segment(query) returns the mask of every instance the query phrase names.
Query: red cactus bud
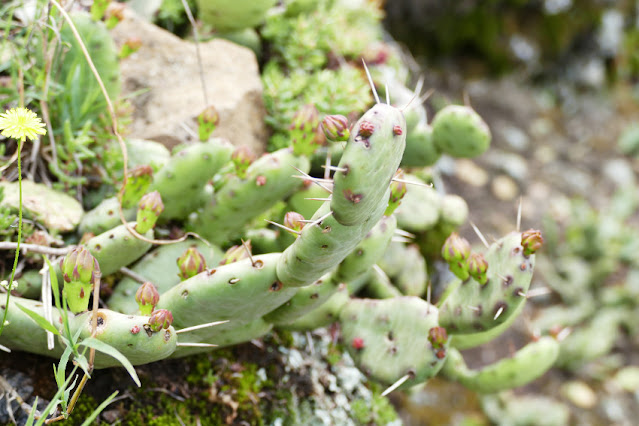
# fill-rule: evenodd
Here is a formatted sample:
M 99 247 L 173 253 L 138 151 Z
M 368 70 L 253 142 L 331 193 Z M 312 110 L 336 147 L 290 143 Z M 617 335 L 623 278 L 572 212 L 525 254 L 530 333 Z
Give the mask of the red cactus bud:
M 375 127 L 373 123 L 367 121 L 363 121 L 360 125 L 360 127 L 358 133 L 359 136 L 366 138 L 370 137 L 373 133 L 375 129 Z
M 472 253 L 469 258 L 468 263 L 469 274 L 477 281 L 481 284 L 486 284 L 488 279 L 487 274 L 488 264 L 484 257 L 482 253 Z
M 158 191 L 154 191 L 144 195 L 138 205 L 136 230 L 140 233 L 144 233 L 153 228 L 158 218 L 163 211 L 164 207 L 161 197 Z
M 153 178 L 153 169 L 147 165 L 140 165 L 132 169 L 128 174 L 121 202 L 123 208 L 132 208 L 138 203 L 151 185 Z
M 326 115 L 322 121 L 320 126 L 327 140 L 334 142 L 339 142 L 348 141 L 350 134 L 348 120 L 344 115 Z
M 164 328 L 165 329 L 169 328 L 173 322 L 173 318 L 172 314 L 169 310 L 163 309 L 159 309 L 152 313 L 149 319 L 149 326 L 153 331 L 157 332 Z
M 249 146 L 243 145 L 244 146 L 237 147 L 231 155 L 231 159 L 235 167 L 236 173 L 238 177 L 242 179 L 246 178 L 246 174 L 248 167 L 256 160 L 256 156 Z
M 524 250 L 524 255 L 529 256 L 539 250 L 542 246 L 544 241 L 540 231 L 531 229 L 530 229 L 521 233 L 521 244 Z
M 206 269 L 206 261 L 203 255 L 194 247 L 189 247 L 177 260 L 177 264 L 180 271 L 178 275 L 183 281 L 194 276 L 202 272 Z
M 317 127 L 319 123 L 319 113 L 316 107 L 312 104 L 306 104 L 299 110 L 294 114 L 292 122 L 290 126 L 290 130 L 299 130 L 308 132 L 309 134 L 313 132 Z
M 448 340 L 447 331 L 442 327 L 432 327 L 429 331 L 428 335 L 428 339 L 434 348 L 437 349 L 441 348 L 445 345 Z
M 285 214 L 284 221 L 284 225 L 289 228 L 293 230 L 298 232 L 302 230 L 305 224 L 303 221 L 305 220 L 302 215 L 294 211 L 290 211 Z
M 77 246 L 60 261 L 60 266 L 65 282 L 77 281 L 87 285 L 95 283 L 95 272 L 99 272 L 99 266 L 96 259 L 93 256 L 84 246 Z
M 159 301 L 160 296 L 158 291 L 156 287 L 150 282 L 144 282 L 138 289 L 136 293 L 135 299 L 138 304 L 140 311 L 142 315 L 150 315 L 153 310 Z
M 365 346 L 365 344 L 363 338 L 359 337 L 354 337 L 351 344 L 354 349 L 360 351 L 358 350 L 362 350 Z
M 228 249 L 219 264 L 222 265 L 233 263 L 238 261 L 249 257 L 250 252 L 252 249 L 250 240 L 246 240 L 243 245 L 235 245 Z

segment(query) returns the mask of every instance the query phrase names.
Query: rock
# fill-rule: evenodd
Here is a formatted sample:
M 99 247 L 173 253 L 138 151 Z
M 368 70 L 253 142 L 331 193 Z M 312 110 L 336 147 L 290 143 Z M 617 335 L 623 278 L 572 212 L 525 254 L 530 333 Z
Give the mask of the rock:
M 164 144 L 169 148 L 194 138 L 197 133 L 196 116 L 206 107 L 203 95 L 195 44 L 181 39 L 139 17 L 132 10 L 126 10 L 125 17 L 111 32 L 117 45 L 121 45 L 130 37 L 138 37 L 142 42 L 142 47 L 136 52 L 121 61 L 121 68 L 124 97 L 141 91 L 130 100 L 135 108 L 130 137 L 155 140 Z M 208 100 L 217 110 L 221 119 L 212 136 L 226 138 L 236 144 L 248 145 L 259 154 L 264 151 L 267 133 L 264 121 L 265 112 L 262 99 L 262 86 L 257 61 L 253 52 L 223 39 L 216 39 L 199 44 Z M 185 125 L 193 131 L 184 130 Z
M 498 175 L 492 180 L 491 187 L 494 196 L 498 199 L 504 201 L 510 201 L 514 199 L 519 193 L 519 189 L 517 185 L 513 179 L 505 175 Z
M 561 386 L 560 392 L 568 400 L 579 408 L 588 409 L 592 409 L 597 403 L 597 396 L 595 393 L 585 382 L 574 380 L 575 381 L 570 381 Z
M 23 210 L 26 216 L 43 223 L 49 230 L 56 230 L 62 232 L 67 232 L 72 231 L 76 228 L 80 221 L 84 212 L 82 207 L 78 201 L 72 197 L 61 192 L 56 191 L 48 187 L 44 184 L 37 183 L 27 180 L 23 180 L 22 185 L 22 198 Z M 0 203 L 0 206 L 5 206 L 17 212 L 19 206 L 19 189 L 18 182 L 0 182 L 0 188 L 4 193 L 4 197 Z
M 464 182 L 476 187 L 484 186 L 489 181 L 489 174 L 482 168 L 477 165 L 471 160 L 463 159 L 459 159 L 456 163 L 455 175 Z

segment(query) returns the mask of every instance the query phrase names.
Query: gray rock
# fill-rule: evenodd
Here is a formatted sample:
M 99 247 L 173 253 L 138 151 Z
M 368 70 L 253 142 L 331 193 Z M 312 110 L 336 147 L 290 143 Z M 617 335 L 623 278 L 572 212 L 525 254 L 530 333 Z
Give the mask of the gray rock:
M 135 109 L 130 137 L 157 140 L 170 148 L 195 137 L 197 126 L 195 118 L 206 106 L 203 95 L 195 44 L 181 39 L 139 17 L 131 10 L 126 10 L 125 19 L 112 30 L 112 35 L 119 46 L 132 37 L 138 37 L 142 42 L 142 46 L 138 51 L 121 61 L 124 97 L 141 91 L 131 99 Z M 225 40 L 216 39 L 200 44 L 203 72 L 208 102 L 216 108 L 221 120 L 212 136 L 227 138 L 235 144 L 246 144 L 259 153 L 264 151 L 267 133 L 264 121 L 265 112 L 262 99 L 262 88 L 257 61 L 253 52 Z

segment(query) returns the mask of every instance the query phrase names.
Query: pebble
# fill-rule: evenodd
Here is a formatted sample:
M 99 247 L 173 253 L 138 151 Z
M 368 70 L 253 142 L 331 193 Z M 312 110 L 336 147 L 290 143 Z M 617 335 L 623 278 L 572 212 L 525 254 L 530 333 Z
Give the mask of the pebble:
M 560 392 L 563 396 L 579 408 L 590 409 L 594 407 L 597 403 L 597 397 L 594 391 L 583 381 L 570 381 L 561 386 Z
M 459 179 L 473 186 L 478 187 L 486 185 L 489 180 L 489 174 L 482 168 L 476 165 L 473 161 L 466 159 L 459 159 L 456 163 L 455 174 Z
M 513 179 L 506 175 L 500 175 L 495 177 L 492 181 L 491 185 L 491 189 L 494 196 L 500 200 L 505 201 L 510 201 L 514 199 L 519 193 L 519 189 L 516 183 Z

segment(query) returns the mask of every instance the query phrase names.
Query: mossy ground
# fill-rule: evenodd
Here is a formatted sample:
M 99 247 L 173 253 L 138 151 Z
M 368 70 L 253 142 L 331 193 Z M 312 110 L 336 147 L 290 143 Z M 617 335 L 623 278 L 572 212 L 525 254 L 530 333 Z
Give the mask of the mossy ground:
M 350 424 L 387 424 L 397 419 L 395 410 L 387 398 L 380 396 L 382 386 L 362 380 L 354 391 L 348 392 L 334 388 L 331 383 L 340 383 L 339 371 L 344 365 L 344 357 L 338 345 L 314 336 L 315 355 L 310 353 L 298 343 L 302 340 L 287 333 L 269 335 L 265 340 L 180 359 L 163 361 L 136 368 L 143 385 L 138 389 L 122 369 L 97 370 L 89 381 L 72 414 L 63 424 L 81 425 L 102 401 L 116 390 L 120 391 L 115 401 L 104 410 L 94 424 L 159 425 L 199 424 L 204 425 L 247 424 L 254 425 L 275 424 L 310 424 L 319 411 L 341 410 L 348 414 Z M 56 390 L 51 367 L 53 360 L 26 354 L 19 363 L 15 358 L 0 360 L 0 367 L 8 367 L 28 373 L 34 380 L 35 394 L 42 398 L 50 398 Z M 301 354 L 300 363 L 291 363 L 292 353 Z M 344 393 L 347 402 L 335 403 L 337 394 Z

